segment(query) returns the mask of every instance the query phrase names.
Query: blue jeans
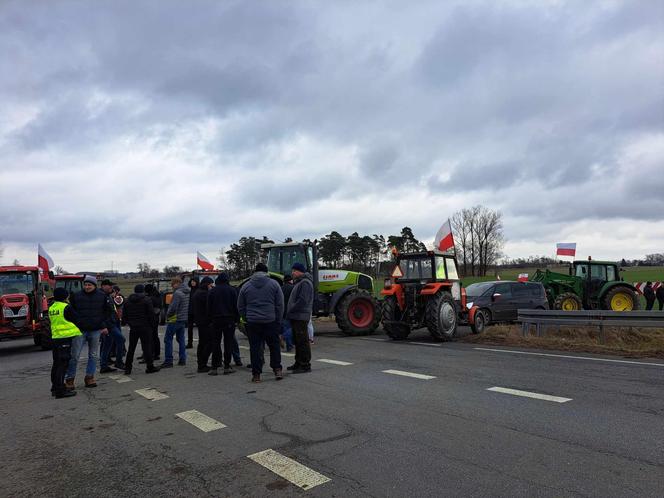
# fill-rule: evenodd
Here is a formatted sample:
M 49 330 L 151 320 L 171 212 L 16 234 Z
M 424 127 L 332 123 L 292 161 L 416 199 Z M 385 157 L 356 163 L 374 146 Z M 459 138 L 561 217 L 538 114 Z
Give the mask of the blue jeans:
M 109 357 L 113 346 L 115 346 L 116 356 L 116 364 L 122 364 L 125 340 L 120 327 L 114 326 L 109 329 L 109 334 L 102 340 L 101 359 L 101 368 L 107 367 L 109 362 Z
M 173 364 L 173 337 L 175 334 L 179 347 L 179 362 L 186 362 L 186 354 L 185 329 L 187 325 L 187 321 L 178 321 L 174 323 L 168 323 L 167 326 L 164 338 L 164 364 Z
M 99 342 L 101 331 L 98 330 L 94 331 L 84 331 L 81 336 L 77 336 L 72 339 L 71 353 L 71 357 L 66 375 L 67 380 L 75 378 L 77 370 L 78 361 L 85 342 L 88 346 L 88 359 L 86 369 L 86 376 L 94 376 L 97 366 L 98 360 Z
M 293 334 L 291 325 L 289 320 L 284 319 L 281 323 L 281 333 L 284 338 L 286 345 L 286 350 L 291 351 L 293 347 Z

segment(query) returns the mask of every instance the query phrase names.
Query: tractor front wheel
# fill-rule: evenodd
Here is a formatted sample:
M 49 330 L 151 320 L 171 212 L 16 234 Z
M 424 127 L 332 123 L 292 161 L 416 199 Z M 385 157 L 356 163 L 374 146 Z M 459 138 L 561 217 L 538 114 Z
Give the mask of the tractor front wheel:
M 382 313 L 383 329 L 389 337 L 395 340 L 403 340 L 407 338 L 411 330 L 409 326 L 405 323 L 398 323 L 403 321 L 403 313 L 399 307 L 396 296 L 388 296 L 383 303 Z
M 378 311 L 378 304 L 375 299 L 368 291 L 357 289 L 349 292 L 341 298 L 335 313 L 335 319 L 340 329 L 347 335 L 355 336 L 372 334 L 378 326 L 380 321 L 380 315 Z
M 555 310 L 571 311 L 575 311 L 582 310 L 583 308 L 582 302 L 576 294 L 570 292 L 559 295 L 555 300 L 553 306 Z
M 615 311 L 633 311 L 639 309 L 639 300 L 637 294 L 628 287 L 620 286 L 613 288 L 606 293 L 603 300 L 603 309 Z
M 429 300 L 426 305 L 426 322 L 429 332 L 434 338 L 446 341 L 451 340 L 456 333 L 458 323 L 456 306 L 452 295 L 448 292 L 440 292 Z

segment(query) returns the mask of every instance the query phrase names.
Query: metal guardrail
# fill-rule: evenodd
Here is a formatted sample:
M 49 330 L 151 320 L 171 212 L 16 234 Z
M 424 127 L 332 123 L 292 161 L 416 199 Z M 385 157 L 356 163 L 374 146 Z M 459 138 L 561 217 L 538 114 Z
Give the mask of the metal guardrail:
M 603 338 L 604 327 L 641 327 L 658 328 L 664 331 L 664 311 L 641 311 L 623 312 L 599 310 L 580 311 L 536 310 L 525 309 L 518 311 L 518 319 L 522 325 L 522 336 L 528 336 L 532 325 L 536 325 L 537 336 L 541 336 L 543 327 L 550 325 L 587 326 L 599 326 L 600 337 Z

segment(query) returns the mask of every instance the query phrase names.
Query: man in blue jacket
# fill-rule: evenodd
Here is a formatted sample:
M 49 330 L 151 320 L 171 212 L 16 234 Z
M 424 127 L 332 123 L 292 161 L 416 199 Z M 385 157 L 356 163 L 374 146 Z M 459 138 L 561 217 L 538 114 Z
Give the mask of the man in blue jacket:
M 277 381 L 283 379 L 279 338 L 280 323 L 283 316 L 284 306 L 283 294 L 280 285 L 268 275 L 268 268 L 264 263 L 256 264 L 255 272 L 252 276 L 241 288 L 238 299 L 238 309 L 240 317 L 246 321 L 246 330 L 250 345 L 250 350 L 252 373 L 252 382 L 260 382 L 263 362 L 263 344 L 267 344 L 270 351 L 270 366 L 273 370 Z

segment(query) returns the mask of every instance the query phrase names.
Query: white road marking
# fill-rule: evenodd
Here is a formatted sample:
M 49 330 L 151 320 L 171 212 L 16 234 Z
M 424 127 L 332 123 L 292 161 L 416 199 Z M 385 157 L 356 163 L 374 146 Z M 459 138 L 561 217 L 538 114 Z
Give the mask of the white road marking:
M 486 389 L 490 391 L 519 396 L 543 400 L 555 402 L 560 403 L 564 403 L 572 400 L 571 398 L 567 398 L 547 395 L 531 392 L 512 389 L 499 387 L 494 387 Z
M 330 359 L 318 359 L 315 361 L 332 364 L 344 366 L 353 365 L 353 363 L 342 361 Z
M 118 383 L 124 383 L 133 381 L 134 380 L 125 375 L 110 375 L 109 378 L 114 380 Z
M 143 389 L 135 390 L 136 393 L 152 401 L 165 399 L 169 398 L 169 396 L 160 392 L 155 389 L 151 388 L 145 388 Z
M 489 351 L 494 352 L 508 353 L 552 357 L 571 359 L 584 360 L 618 363 L 640 365 L 655 366 L 664 367 L 664 363 L 653 363 L 634 361 L 609 359 L 567 355 L 553 354 L 530 352 L 511 350 L 484 348 L 475 348 L 475 350 Z
M 383 373 L 391 374 L 396 375 L 415 378 L 419 379 L 428 380 L 434 379 L 437 377 L 433 376 L 427 375 L 409 372 L 396 370 L 384 370 Z
M 418 342 L 407 342 L 407 344 L 413 344 L 426 346 L 435 347 L 442 347 L 441 344 L 428 343 Z
M 307 490 L 330 481 L 331 479 L 271 449 L 266 450 L 248 456 L 248 458 L 261 465 L 276 474 L 303 489 Z
M 251 348 L 247 347 L 249 346 L 239 345 L 239 348 L 242 349 L 248 350 Z
M 193 425 L 204 432 L 209 432 L 227 427 L 226 425 L 196 410 L 190 410 L 185 412 L 177 413 L 176 416 Z
M 389 342 L 392 340 L 390 339 L 372 338 L 360 337 L 362 338 L 358 338 L 359 340 L 377 342 Z

